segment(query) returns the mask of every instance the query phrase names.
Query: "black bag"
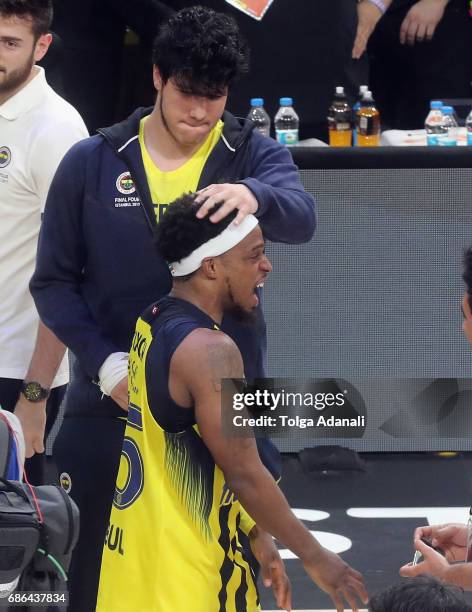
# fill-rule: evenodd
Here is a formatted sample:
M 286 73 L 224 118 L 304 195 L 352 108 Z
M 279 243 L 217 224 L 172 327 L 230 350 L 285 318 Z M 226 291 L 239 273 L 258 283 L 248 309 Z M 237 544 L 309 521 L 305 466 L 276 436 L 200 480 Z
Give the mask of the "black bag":
M 41 530 L 36 511 L 32 506 L 29 498 L 19 483 L 10 482 L 0 477 L 0 584 L 10 583 L 22 573 L 33 557 L 39 545 Z
M 66 590 L 66 573 L 70 564 L 71 555 L 79 534 L 79 511 L 75 503 L 60 487 L 52 485 L 32 487 L 42 516 L 41 523 L 34 499 L 29 485 L 0 478 L 0 584 L 11 582 L 21 573 L 21 577 L 17 589 L 23 591 L 45 591 Z

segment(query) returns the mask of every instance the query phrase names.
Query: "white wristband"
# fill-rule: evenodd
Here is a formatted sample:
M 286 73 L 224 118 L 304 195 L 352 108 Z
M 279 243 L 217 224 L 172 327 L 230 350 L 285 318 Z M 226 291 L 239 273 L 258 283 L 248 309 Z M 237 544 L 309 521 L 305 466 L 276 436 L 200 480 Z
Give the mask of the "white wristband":
M 128 371 L 128 360 L 129 354 L 124 352 L 117 352 L 109 355 L 107 359 L 103 363 L 98 372 L 100 388 L 103 394 L 110 396 L 115 387 L 123 378 L 127 377 Z
M 379 9 L 382 14 L 382 15 L 386 13 L 387 8 L 383 1 L 384 0 L 365 0 L 375 5 L 378 9 Z

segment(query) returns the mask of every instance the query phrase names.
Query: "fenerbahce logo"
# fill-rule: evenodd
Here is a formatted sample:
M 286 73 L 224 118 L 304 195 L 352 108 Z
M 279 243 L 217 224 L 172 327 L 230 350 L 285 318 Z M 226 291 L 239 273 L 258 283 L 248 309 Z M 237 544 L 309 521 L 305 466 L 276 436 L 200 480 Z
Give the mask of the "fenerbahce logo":
M 11 159 L 11 152 L 9 148 L 5 146 L 0 146 L 0 168 L 5 168 L 10 163 Z
M 123 197 L 115 197 L 114 204 L 115 202 L 115 208 L 128 207 L 134 207 L 140 205 L 139 197 L 135 195 L 136 190 L 134 182 L 129 172 L 121 173 L 116 180 L 116 187 L 119 193 L 123 195 Z

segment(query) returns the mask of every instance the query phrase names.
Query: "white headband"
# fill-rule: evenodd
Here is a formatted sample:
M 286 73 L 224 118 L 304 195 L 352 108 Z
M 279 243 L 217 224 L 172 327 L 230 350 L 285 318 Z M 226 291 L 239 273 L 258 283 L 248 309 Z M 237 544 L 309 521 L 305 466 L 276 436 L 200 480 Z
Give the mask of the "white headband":
M 248 214 L 239 225 L 234 225 L 233 221 L 221 234 L 201 245 L 189 255 L 178 262 L 174 262 L 170 264 L 170 270 L 173 277 L 185 276 L 197 270 L 201 265 L 205 258 L 218 256 L 228 251 L 242 241 L 258 224 L 257 218 L 254 215 Z

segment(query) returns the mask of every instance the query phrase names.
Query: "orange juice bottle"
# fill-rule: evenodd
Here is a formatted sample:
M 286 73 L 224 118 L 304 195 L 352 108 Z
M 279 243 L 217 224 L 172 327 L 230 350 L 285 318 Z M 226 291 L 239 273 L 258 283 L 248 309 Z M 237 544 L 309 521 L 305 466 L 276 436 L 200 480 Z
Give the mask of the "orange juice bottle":
M 372 95 L 371 91 L 366 91 L 363 96 L 361 106 L 357 112 L 356 116 L 357 122 L 357 145 L 363 147 L 376 146 L 380 146 L 380 133 L 381 129 L 379 112 L 376 107 Z
M 338 86 L 336 89 L 335 98 L 329 109 L 328 114 L 329 142 L 330 146 L 339 147 L 351 147 L 352 141 L 351 108 L 348 103 L 345 95 L 343 87 Z

